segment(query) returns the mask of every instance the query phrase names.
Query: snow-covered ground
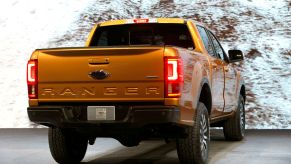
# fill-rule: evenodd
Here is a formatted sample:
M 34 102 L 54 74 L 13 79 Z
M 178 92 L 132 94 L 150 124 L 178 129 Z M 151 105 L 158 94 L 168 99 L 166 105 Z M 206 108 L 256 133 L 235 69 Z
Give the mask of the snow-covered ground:
M 38 48 L 70 46 L 82 46 L 92 25 L 97 22 L 106 20 L 139 17 L 179 17 L 192 19 L 203 22 L 217 34 L 226 49 L 238 48 L 245 52 L 246 60 L 238 65 L 244 73 L 247 85 L 247 128 L 291 128 L 291 32 L 290 28 L 291 22 L 291 3 L 287 0 L 228 0 L 220 1 L 214 0 L 210 1 L 204 0 L 122 0 L 92 0 L 88 1 L 74 0 L 53 0 L 49 1 L 35 0 L 22 1 L 18 0 L 6 0 L 0 2 L 0 53 L 1 57 L 0 66 L 0 87 L 4 89 L 0 93 L 1 103 L 0 127 L 27 127 L 32 126 L 29 122 L 26 115 L 27 98 L 26 94 L 25 71 L 26 62 L 33 49 Z
M 40 0 L 27 0 L 23 1 L 19 0 L 2 0 L 0 3 L 0 59 L 0 89 L 1 87 L 0 96 L 1 99 L 0 104 L 0 128 L 23 127 L 28 127 L 31 125 L 27 118 L 26 107 L 28 107 L 26 85 L 26 64 L 33 50 L 37 48 L 44 48 L 48 47 L 48 42 L 54 38 L 62 36 L 66 31 L 70 31 L 71 26 L 83 11 L 92 1 L 72 0 L 52 0 L 48 1 Z

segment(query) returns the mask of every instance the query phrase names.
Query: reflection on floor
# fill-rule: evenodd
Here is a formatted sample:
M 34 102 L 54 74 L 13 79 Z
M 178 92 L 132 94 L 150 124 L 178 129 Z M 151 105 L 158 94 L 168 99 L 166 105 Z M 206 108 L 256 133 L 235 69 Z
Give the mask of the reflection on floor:
M 223 164 L 228 163 L 243 164 L 247 163 L 256 164 L 291 164 L 291 130 L 248 130 L 246 137 L 242 142 L 231 142 L 225 141 L 221 130 L 213 130 L 211 140 L 209 162 L 211 164 Z M 138 163 L 149 164 L 155 163 L 160 164 L 175 164 L 179 163 L 174 142 L 167 144 L 163 141 L 148 141 L 142 142 L 139 146 L 130 148 L 124 147 L 117 141 L 113 139 L 103 138 L 97 138 L 95 145 L 89 147 L 83 163 L 94 164 L 114 164 L 118 163 L 125 164 L 134 164 Z M 0 129 L 0 163 L 7 163 L 26 164 L 37 163 L 48 164 L 55 163 L 50 154 L 47 141 L 47 129 Z

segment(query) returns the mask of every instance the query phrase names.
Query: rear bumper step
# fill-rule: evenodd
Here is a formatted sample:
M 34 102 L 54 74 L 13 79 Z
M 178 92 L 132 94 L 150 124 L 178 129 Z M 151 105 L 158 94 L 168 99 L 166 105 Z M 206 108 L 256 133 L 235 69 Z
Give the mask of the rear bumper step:
M 115 121 L 103 120 L 87 120 L 87 106 L 41 106 L 39 107 L 28 107 L 27 110 L 30 121 L 40 124 L 49 126 L 53 126 L 66 128 L 89 127 L 96 127 L 104 125 L 113 125 L 111 126 L 128 124 L 132 127 L 141 127 L 150 124 L 178 123 L 180 118 L 180 112 L 178 108 L 174 106 L 138 106 L 124 107 L 120 106 L 116 107 L 115 116 Z

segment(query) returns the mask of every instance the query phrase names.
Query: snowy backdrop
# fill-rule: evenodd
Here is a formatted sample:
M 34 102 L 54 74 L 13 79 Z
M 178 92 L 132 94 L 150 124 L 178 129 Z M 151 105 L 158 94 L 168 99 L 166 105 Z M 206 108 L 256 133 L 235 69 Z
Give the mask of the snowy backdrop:
M 246 106 L 247 118 L 247 128 L 291 128 L 291 4 L 290 0 L 226 0 L 222 1 L 214 0 L 128 0 L 55 0 L 46 1 L 42 0 L 2 0 L 0 4 L 0 89 L 0 107 L 0 128 L 10 128 L 35 127 L 27 118 L 26 108 L 28 105 L 26 83 L 26 63 L 34 49 L 41 48 L 72 46 L 83 46 L 90 29 L 96 22 L 107 20 L 141 17 L 177 17 L 191 19 L 202 22 L 212 29 L 220 39 L 226 50 L 235 48 L 240 49 L 245 53 L 246 58 L 244 62 L 237 64 L 244 74 L 247 85 L 247 102 Z

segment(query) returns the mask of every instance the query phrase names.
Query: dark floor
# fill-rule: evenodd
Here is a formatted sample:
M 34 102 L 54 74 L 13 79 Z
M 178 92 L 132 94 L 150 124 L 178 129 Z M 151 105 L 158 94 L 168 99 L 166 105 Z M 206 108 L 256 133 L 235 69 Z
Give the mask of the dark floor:
M 220 130 L 213 130 L 211 139 L 209 163 L 212 164 L 262 164 L 291 164 L 291 130 L 248 130 L 246 137 L 242 142 L 229 142 L 225 141 Z M 83 162 L 90 164 L 114 164 L 118 163 L 127 164 L 133 164 L 137 163 L 148 164 L 154 163 L 167 164 L 179 164 L 174 143 L 166 144 L 162 141 L 150 141 L 142 142 L 139 146 L 131 148 L 126 148 L 119 144 L 119 142 L 113 139 L 98 138 L 94 146 L 89 146 L 87 153 Z M 9 164 L 13 163 L 22 164 L 46 164 L 55 163 L 50 154 L 47 141 L 47 129 L 0 129 L 0 164 Z

